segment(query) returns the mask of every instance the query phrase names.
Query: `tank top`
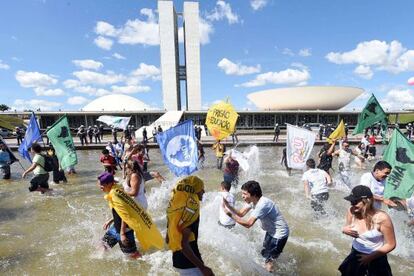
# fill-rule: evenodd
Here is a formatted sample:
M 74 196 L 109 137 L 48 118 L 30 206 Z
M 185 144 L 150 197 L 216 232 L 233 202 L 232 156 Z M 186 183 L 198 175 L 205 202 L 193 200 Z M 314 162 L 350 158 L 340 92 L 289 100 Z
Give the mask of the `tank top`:
M 141 174 L 140 180 L 141 178 L 140 186 L 139 184 L 139 189 L 137 195 L 133 197 L 136 202 L 138 203 L 146 210 L 148 206 L 147 200 L 145 194 L 145 185 L 144 178 Z M 129 192 L 131 191 L 131 187 L 127 184 L 129 184 L 129 180 L 128 180 L 123 183 L 124 190 L 127 192 Z
M 352 243 L 352 247 L 359 252 L 366 254 L 370 254 L 375 251 L 382 247 L 384 243 L 384 238 L 383 234 L 379 231 L 377 226 L 378 226 L 375 220 L 375 216 L 374 214 L 373 221 L 373 229 L 367 231 L 361 234 L 359 234 L 358 238 L 354 238 Z M 354 220 L 354 216 L 352 220 L 352 224 Z M 358 230 L 356 229 L 353 227 L 354 230 Z

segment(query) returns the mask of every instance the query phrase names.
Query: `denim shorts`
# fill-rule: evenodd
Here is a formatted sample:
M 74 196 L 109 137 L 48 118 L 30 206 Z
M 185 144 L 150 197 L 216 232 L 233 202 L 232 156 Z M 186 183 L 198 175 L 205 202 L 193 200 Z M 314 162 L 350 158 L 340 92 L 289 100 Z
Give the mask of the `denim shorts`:
M 122 252 L 127 254 L 129 253 L 133 253 L 137 251 L 136 243 L 135 242 L 134 231 L 129 231 L 125 233 L 128 240 L 128 244 L 124 245 L 122 244 L 120 235 L 116 230 L 113 224 L 107 231 L 102 239 L 108 246 L 112 248 L 113 247 L 118 243 L 120 247 Z
M 263 244 L 263 248 L 261 252 L 262 256 L 266 259 L 265 260 L 266 263 L 278 258 L 278 257 L 282 252 L 285 246 L 288 239 L 288 236 L 279 239 L 275 238 L 266 232 L 266 235 Z

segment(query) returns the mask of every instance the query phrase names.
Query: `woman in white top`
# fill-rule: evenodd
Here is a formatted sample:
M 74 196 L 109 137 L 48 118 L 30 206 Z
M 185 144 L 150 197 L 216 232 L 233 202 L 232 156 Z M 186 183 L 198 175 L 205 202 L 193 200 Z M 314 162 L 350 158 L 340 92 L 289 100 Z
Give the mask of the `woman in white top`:
M 346 224 L 343 228 L 343 233 L 354 238 L 352 244 L 352 249 L 350 253 L 338 268 L 342 275 L 356 276 L 361 275 L 388 275 L 392 275 L 391 269 L 388 262 L 386 255 L 396 247 L 396 240 L 393 225 L 391 219 L 387 213 L 373 207 L 374 199 L 371 191 L 367 186 L 359 185 L 352 189 L 351 194 L 344 198 L 351 202 L 351 207 L 348 209 L 346 217 Z
M 134 199 L 139 205 L 145 209 L 147 209 L 148 203 L 145 194 L 145 183 L 141 167 L 137 161 L 132 160 L 128 160 L 126 164 L 126 180 L 123 185 L 125 192 L 129 195 L 134 198 Z

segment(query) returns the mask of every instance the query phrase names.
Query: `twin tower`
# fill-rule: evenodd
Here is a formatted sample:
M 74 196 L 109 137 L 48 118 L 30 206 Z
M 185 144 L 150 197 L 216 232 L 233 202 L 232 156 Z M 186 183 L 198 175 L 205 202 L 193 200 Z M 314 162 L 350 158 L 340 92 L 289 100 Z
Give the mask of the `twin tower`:
M 199 19 L 199 6 L 198 2 L 184 2 L 183 9 L 183 13 L 177 13 L 171 0 L 158 0 L 159 24 L 160 46 L 162 81 L 164 108 L 169 111 L 182 110 L 201 110 L 201 94 L 200 71 L 200 42 Z M 178 18 L 181 17 L 184 43 L 180 54 Z M 180 82 L 185 82 L 185 100 L 186 106 L 182 108 L 181 91 L 182 86 Z M 180 58 L 182 54 L 185 58 Z

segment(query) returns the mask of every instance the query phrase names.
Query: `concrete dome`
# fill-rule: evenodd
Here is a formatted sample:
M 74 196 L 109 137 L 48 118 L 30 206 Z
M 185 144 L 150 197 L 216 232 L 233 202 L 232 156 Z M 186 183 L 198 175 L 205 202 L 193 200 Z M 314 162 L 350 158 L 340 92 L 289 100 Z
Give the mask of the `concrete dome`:
M 85 111 L 137 111 L 148 110 L 151 108 L 141 101 L 133 97 L 125 95 L 119 94 L 113 94 L 109 95 L 105 95 L 94 100 L 85 106 L 82 110 Z
M 341 108 L 363 93 L 364 91 L 362 88 L 330 86 L 311 86 L 307 87 L 295 87 L 275 89 L 266 90 L 249 94 L 247 95 L 248 99 L 256 105 L 259 109 L 266 110 L 336 110 Z

